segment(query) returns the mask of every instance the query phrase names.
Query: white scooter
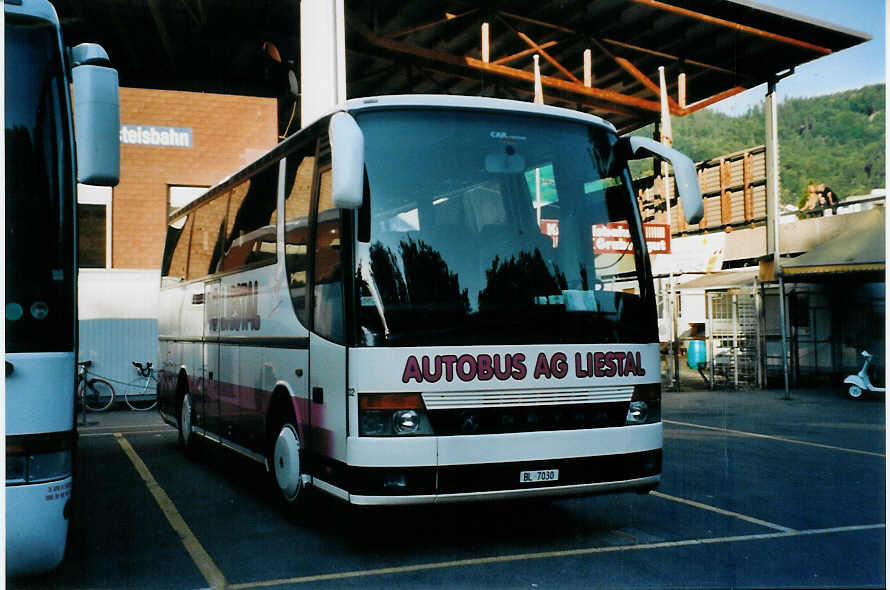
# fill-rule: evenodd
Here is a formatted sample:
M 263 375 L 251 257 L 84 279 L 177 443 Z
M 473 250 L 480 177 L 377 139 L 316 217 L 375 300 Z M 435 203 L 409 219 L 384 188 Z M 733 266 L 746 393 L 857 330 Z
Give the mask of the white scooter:
M 871 383 L 868 370 L 873 355 L 866 351 L 861 353 L 865 360 L 862 367 L 858 373 L 845 378 L 843 383 L 848 384 L 847 395 L 852 399 L 861 399 L 866 392 L 877 392 L 881 393 L 885 392 L 885 388 L 876 386 Z

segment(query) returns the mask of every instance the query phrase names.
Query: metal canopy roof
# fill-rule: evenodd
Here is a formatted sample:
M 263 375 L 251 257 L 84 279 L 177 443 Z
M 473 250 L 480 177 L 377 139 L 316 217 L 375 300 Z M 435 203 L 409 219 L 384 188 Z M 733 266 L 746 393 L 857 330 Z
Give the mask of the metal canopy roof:
M 593 2 L 545 2 L 525 0 L 487 3 L 483 9 L 476 3 L 409 3 L 399 0 L 374 1 L 371 8 L 347 10 L 349 94 L 367 95 L 384 84 L 389 92 L 443 92 L 492 95 L 529 100 L 533 92 L 532 53 L 540 54 L 545 102 L 594 112 L 608 118 L 621 130 L 630 130 L 658 119 L 658 66 L 665 66 L 673 115 L 682 116 L 767 81 L 775 74 L 867 40 L 868 36 L 767 9 L 752 3 L 706 0 L 600 0 Z M 591 49 L 593 78 L 590 89 L 583 84 L 583 50 Z M 482 22 L 489 22 L 490 62 L 485 64 L 481 55 Z M 678 102 L 678 75 L 686 73 L 686 105 Z
M 350 97 L 402 93 L 433 93 L 481 95 L 530 100 L 533 92 L 533 53 L 539 53 L 545 102 L 602 115 L 624 132 L 658 119 L 658 66 L 665 66 L 673 115 L 682 116 L 769 80 L 775 74 L 871 39 L 868 35 L 746 2 L 734 0 L 517 0 L 465 1 L 346 0 L 347 62 L 347 92 Z M 234 0 L 54 0 L 69 42 L 96 41 L 104 45 L 118 68 L 122 86 L 274 96 L 282 99 L 282 114 L 289 115 L 292 103 L 287 92 L 287 61 L 299 73 L 299 0 L 267 0 L 260 5 Z M 482 23 L 488 23 L 491 56 L 484 62 L 482 48 Z M 584 50 L 591 50 L 592 82 L 584 86 Z M 678 98 L 680 73 L 685 73 L 686 104 Z
M 709 273 L 680 284 L 675 287 L 681 290 L 700 289 L 707 290 L 711 289 L 715 290 L 745 287 L 749 287 L 753 286 L 755 281 L 758 277 L 760 271 L 756 268 L 751 269 L 718 271 L 714 273 Z
M 865 272 L 882 273 L 885 269 L 885 216 L 884 207 L 878 207 L 864 212 L 844 215 L 847 222 L 845 230 L 834 238 L 815 246 L 805 253 L 782 264 L 781 269 L 784 277 L 794 279 L 819 275 L 830 275 Z

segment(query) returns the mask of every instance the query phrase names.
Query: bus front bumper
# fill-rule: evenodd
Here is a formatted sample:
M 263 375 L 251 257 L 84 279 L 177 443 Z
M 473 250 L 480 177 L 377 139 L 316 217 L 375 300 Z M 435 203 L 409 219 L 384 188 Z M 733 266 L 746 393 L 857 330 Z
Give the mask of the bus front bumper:
M 72 477 L 57 481 L 6 487 L 6 570 L 9 577 L 38 574 L 52 570 L 61 563 L 64 556 L 69 522 L 66 506 L 71 500 Z
M 314 482 L 322 488 L 354 504 L 373 505 L 436 503 L 551 496 L 575 496 L 624 491 L 644 492 L 655 488 L 660 481 L 662 469 L 662 423 L 635 426 L 585 430 L 478 436 L 418 437 L 413 439 L 349 438 L 349 459 L 334 481 Z M 535 479 L 539 474 L 546 474 L 547 478 Z
M 544 487 L 506 489 L 451 493 L 391 495 L 369 495 L 352 493 L 348 495 L 349 502 L 356 505 L 410 505 L 414 504 L 451 503 L 553 497 L 575 497 L 618 492 L 633 491 L 644 493 L 656 488 L 660 482 L 661 474 L 626 480 L 569 485 L 551 485 Z

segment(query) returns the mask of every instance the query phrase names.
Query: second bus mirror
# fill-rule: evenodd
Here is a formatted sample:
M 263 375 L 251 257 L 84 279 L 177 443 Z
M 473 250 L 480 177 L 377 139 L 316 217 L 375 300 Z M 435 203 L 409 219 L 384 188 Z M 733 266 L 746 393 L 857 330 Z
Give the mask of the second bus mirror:
M 615 148 L 626 152 L 627 160 L 637 159 L 654 155 L 668 161 L 673 167 L 675 179 L 683 209 L 687 222 L 691 224 L 699 223 L 703 215 L 703 202 L 697 175 L 693 161 L 686 155 L 674 149 L 649 138 L 636 136 L 631 136 L 620 139 L 620 145 Z
M 364 179 L 364 163 L 363 159 L 364 149 L 362 132 L 355 120 L 348 113 L 340 112 L 332 116 L 329 125 L 329 135 L 331 148 L 332 170 L 332 197 L 334 207 L 345 209 L 357 209 L 361 207 L 363 197 Z
M 118 79 L 117 71 L 107 66 L 108 61 L 107 54 L 100 46 L 92 44 L 82 44 L 72 49 L 75 127 L 77 154 L 77 178 L 79 183 L 101 186 L 117 186 L 120 174 L 120 154 L 119 135 L 120 129 Z

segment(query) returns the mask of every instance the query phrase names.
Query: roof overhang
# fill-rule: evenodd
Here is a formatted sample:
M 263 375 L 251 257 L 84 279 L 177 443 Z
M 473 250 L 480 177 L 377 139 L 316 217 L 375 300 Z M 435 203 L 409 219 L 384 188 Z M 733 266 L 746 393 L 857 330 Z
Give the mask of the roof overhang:
M 734 0 L 608 0 L 586 1 L 496 0 L 480 4 L 470 0 L 434 0 L 427 2 L 345 0 L 348 98 L 388 94 L 440 94 L 479 95 L 530 101 L 533 96 L 533 54 L 539 54 L 545 103 L 603 116 L 623 133 L 659 119 L 658 67 L 665 66 L 671 113 L 680 117 L 770 80 L 778 73 L 869 40 L 870 36 L 749 2 Z M 121 86 L 277 97 L 281 103 L 279 117 L 286 125 L 294 99 L 287 84 L 288 69 L 300 74 L 299 0 L 268 0 L 259 5 L 231 0 L 182 0 L 175 5 L 154 0 L 53 0 L 70 45 L 86 40 L 103 44 L 119 71 Z M 590 51 L 590 80 L 585 80 L 585 51 Z M 488 40 L 487 56 L 482 53 L 484 29 Z M 299 80 L 303 88 L 313 81 Z
M 797 277 L 811 275 L 838 274 L 861 273 L 881 272 L 885 271 L 886 267 L 884 263 L 879 263 L 875 264 L 840 264 L 818 265 L 803 267 L 786 267 L 781 270 L 784 277 Z
M 730 270 L 711 273 L 706 274 L 677 285 L 676 289 L 687 290 L 717 290 L 738 288 L 745 287 L 752 287 L 757 279 L 759 271 L 756 269 L 746 269 L 738 271 Z
M 347 1 L 347 90 L 350 96 L 369 94 L 382 83 L 406 92 L 480 94 L 530 100 L 533 94 L 533 54 L 540 56 L 544 102 L 600 114 L 625 132 L 659 119 L 658 67 L 665 66 L 671 114 L 684 116 L 773 79 L 777 74 L 870 39 L 867 35 L 749 2 L 704 0 L 600 0 L 596 2 L 544 2 L 528 0 L 488 3 L 484 8 L 469 2 L 408 3 L 392 0 L 375 2 L 368 8 Z M 585 68 L 585 51 L 589 51 L 590 68 Z
M 814 247 L 804 254 L 782 263 L 781 272 L 783 277 L 794 280 L 820 279 L 837 275 L 862 274 L 882 274 L 885 270 L 885 214 L 884 207 L 876 207 L 867 211 L 844 215 L 845 227 L 837 236 Z

